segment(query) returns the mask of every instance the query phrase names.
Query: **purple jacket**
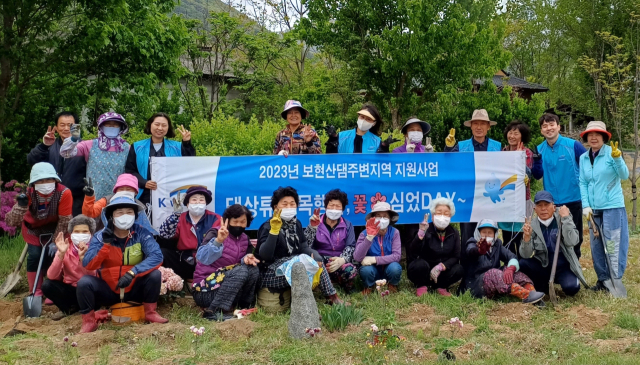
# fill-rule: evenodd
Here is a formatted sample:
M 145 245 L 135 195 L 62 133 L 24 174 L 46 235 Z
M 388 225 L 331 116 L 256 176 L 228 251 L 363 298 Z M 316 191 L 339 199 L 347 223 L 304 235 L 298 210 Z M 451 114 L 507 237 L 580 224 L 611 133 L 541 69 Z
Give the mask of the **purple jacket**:
M 395 228 L 392 240 L 392 251 L 390 255 L 376 256 L 376 265 L 385 265 L 389 264 L 393 262 L 400 262 L 401 256 L 401 243 L 399 231 Z M 366 234 L 366 229 L 360 235 L 356 244 L 356 249 L 354 255 L 354 260 L 360 262 L 361 262 L 368 253 L 372 245 L 372 241 L 368 240 Z
M 196 256 L 197 262 L 194 274 L 194 282 L 199 282 L 220 268 L 241 263 L 241 259 L 247 254 L 253 252 L 253 247 L 250 243 L 248 236 L 244 233 L 238 238 L 234 237 L 230 234 L 225 240 L 222 245 L 218 246 L 215 241 L 217 234 L 217 229 L 211 229 L 206 235 L 202 245 L 198 249 Z
M 393 153 L 406 153 L 407 151 L 406 146 L 407 148 L 407 144 L 406 143 L 396 148 L 391 152 Z M 420 153 L 425 152 L 425 147 L 421 144 L 423 143 L 417 143 L 419 144 L 415 144 L 414 154 L 415 153 Z
M 312 242 L 312 248 L 318 251 L 319 254 L 323 256 L 334 257 L 340 257 L 344 252 L 346 247 L 350 247 L 352 252 L 355 247 L 355 235 L 352 223 L 342 217 L 332 233 L 329 233 L 329 230 L 325 223 L 325 217 L 323 214 L 320 218 L 322 223 L 318 226 L 317 230 L 315 230 L 310 226 L 308 226 L 305 232 L 308 242 Z

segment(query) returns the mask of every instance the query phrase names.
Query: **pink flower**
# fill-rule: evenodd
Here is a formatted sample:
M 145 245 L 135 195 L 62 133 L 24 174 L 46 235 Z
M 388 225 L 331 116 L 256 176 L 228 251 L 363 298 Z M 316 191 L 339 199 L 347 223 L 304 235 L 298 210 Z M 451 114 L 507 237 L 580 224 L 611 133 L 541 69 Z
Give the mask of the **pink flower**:
M 75 342 L 72 342 L 71 346 L 73 347 L 77 347 L 78 346 L 77 342 L 73 341 Z
M 371 325 L 371 330 L 374 332 L 378 332 L 379 328 L 378 330 L 378 327 L 374 324 Z
M 385 286 L 387 283 L 386 279 L 376 280 L 376 285 L 381 286 Z
M 371 197 L 371 209 L 373 209 L 373 206 L 378 202 L 386 202 L 387 198 L 379 192 L 377 192 L 376 195 Z
M 381 293 L 381 297 L 384 297 L 390 294 L 389 290 L 386 290 Z
M 68 342 L 69 340 L 68 336 L 65 336 L 63 339 L 64 342 Z

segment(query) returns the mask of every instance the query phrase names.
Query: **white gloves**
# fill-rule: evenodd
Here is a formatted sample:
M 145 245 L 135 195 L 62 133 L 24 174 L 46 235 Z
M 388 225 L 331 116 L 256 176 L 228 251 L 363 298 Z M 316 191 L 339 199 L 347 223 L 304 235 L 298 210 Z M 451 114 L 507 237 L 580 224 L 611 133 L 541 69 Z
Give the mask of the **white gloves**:
M 327 268 L 329 273 L 333 273 L 334 272 L 344 265 L 346 262 L 344 258 L 338 257 L 333 257 L 328 266 L 328 268 Z
M 592 216 L 593 212 L 591 208 L 589 207 L 585 208 L 583 208 L 583 213 L 582 211 L 583 216 L 585 216 L 588 220 Z
M 406 151 L 409 153 L 413 153 L 415 149 L 415 144 L 409 143 L 406 146 Z
M 364 266 L 367 266 L 374 265 L 377 263 L 376 258 L 372 256 L 367 256 L 362 260 L 361 264 Z

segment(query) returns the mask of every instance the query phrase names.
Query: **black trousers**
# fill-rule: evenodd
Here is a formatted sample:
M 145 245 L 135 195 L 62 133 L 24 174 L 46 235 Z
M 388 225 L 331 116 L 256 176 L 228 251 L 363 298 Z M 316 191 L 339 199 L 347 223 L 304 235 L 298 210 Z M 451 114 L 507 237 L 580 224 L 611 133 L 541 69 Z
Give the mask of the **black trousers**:
M 43 282 L 41 289 L 45 297 L 51 300 L 59 309 L 61 311 L 68 315 L 77 312 L 79 308 L 76 293 L 76 287 L 58 280 L 48 280 L 48 279 Z
M 39 262 L 43 247 L 39 245 L 33 245 L 29 244 L 27 250 L 27 260 L 26 266 L 27 272 L 37 272 Z M 49 245 L 47 245 L 47 251 L 44 256 L 41 271 L 42 275 L 46 276 L 47 271 L 53 261 L 54 255 L 49 255 Z M 55 246 L 52 242 L 51 244 Z
M 503 242 L 505 246 L 510 242 L 508 249 L 517 256 L 519 260 L 521 257 L 518 251 L 520 246 L 522 242 L 522 232 L 515 232 L 504 230 L 502 230 Z
M 191 255 L 191 251 L 180 251 L 173 249 L 165 248 L 161 248 L 162 253 L 164 258 L 162 266 L 166 268 L 171 268 L 180 277 L 185 280 L 192 280 L 196 265 L 195 264 L 195 258 L 193 257 Z M 186 261 L 187 257 L 192 257 L 193 259 L 193 264 L 191 264 Z
M 76 294 L 81 314 L 85 314 L 105 306 L 107 307 L 120 302 L 120 298 L 119 293 L 115 293 L 104 280 L 97 277 L 85 275 L 78 281 Z M 135 283 L 130 291 L 124 295 L 124 302 L 152 303 L 156 303 L 159 298 L 161 283 L 161 274 L 159 270 L 155 270 L 141 277 L 136 277 Z
M 412 261 L 407 268 L 407 278 L 417 287 L 426 286 L 432 288 L 442 288 L 446 289 L 463 278 L 464 270 L 460 264 L 456 264 L 442 272 L 438 275 L 437 283 L 432 282 L 430 275 L 431 267 L 427 261 L 421 258 L 419 258 Z
M 567 203 L 561 204 L 557 204 L 556 207 L 560 207 L 564 204 L 569 209 L 572 216 L 572 219 L 579 233 L 579 242 L 574 248 L 576 254 L 579 259 L 581 256 L 581 246 L 583 242 L 583 222 L 582 209 L 583 209 L 581 200 L 576 202 Z

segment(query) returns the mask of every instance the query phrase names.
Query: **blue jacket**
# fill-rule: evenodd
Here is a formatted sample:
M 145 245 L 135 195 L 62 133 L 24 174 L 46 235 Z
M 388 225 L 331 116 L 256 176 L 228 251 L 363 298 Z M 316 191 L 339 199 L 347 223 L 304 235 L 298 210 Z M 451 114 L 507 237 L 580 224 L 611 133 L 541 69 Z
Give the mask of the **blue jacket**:
M 625 206 L 623 191 L 621 185 L 621 180 L 625 180 L 629 178 L 629 171 L 627 166 L 622 157 L 614 158 L 611 155 L 612 148 L 605 144 L 601 148 L 592 165 L 590 159 L 590 150 L 580 156 L 580 167 L 579 182 L 583 208 L 589 207 L 593 209 L 599 209 L 624 208 Z
M 474 152 L 474 147 L 472 142 L 472 138 L 467 140 L 459 141 L 458 146 L 458 152 Z M 488 139 L 488 144 L 487 151 L 490 152 L 501 151 L 501 143 L 497 141 L 490 139 Z
M 151 144 L 151 137 L 134 143 L 133 147 L 135 151 L 137 160 L 136 163 L 139 173 L 144 179 L 149 179 L 148 173 L 149 155 Z M 180 142 L 169 140 L 165 138 L 164 141 L 164 152 L 166 157 L 182 157 L 181 145 L 182 146 Z M 135 197 L 138 199 L 142 196 L 144 189 L 140 189 L 138 195 Z
M 372 243 L 367 253 L 367 256 L 372 256 L 376 257 L 380 256 L 390 256 L 393 252 L 393 239 L 396 228 L 389 226 L 385 235 L 383 239 L 382 249 L 384 250 L 384 255 L 381 250 L 381 246 L 379 242 L 381 236 L 376 235 L 372 242 Z
M 353 153 L 354 147 L 354 142 L 356 134 L 356 128 L 345 131 L 339 133 L 339 140 L 338 153 Z M 363 140 L 362 153 L 376 153 L 381 142 L 381 138 L 368 131 L 362 136 Z
M 581 200 L 579 184 L 579 162 L 580 156 L 587 151 L 580 142 L 560 135 L 555 143 L 552 147 L 545 141 L 537 146 L 539 152 L 542 156 L 541 160 L 534 161 L 533 171 L 533 175 L 535 179 L 543 178 L 544 189 L 552 194 L 554 201 L 556 205 L 576 202 Z

